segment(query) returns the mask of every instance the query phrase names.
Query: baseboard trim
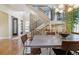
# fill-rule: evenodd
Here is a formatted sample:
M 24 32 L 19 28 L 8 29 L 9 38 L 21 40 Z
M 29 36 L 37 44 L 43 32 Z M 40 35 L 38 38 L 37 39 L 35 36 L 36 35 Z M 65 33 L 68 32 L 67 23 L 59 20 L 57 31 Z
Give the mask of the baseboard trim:
M 0 40 L 7 39 L 9 39 L 9 37 L 0 37 Z

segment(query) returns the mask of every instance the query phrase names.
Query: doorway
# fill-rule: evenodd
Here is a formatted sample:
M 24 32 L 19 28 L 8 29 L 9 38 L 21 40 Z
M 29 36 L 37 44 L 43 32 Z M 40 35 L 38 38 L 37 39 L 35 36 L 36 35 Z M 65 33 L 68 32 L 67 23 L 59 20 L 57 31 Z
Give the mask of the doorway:
M 18 34 L 18 18 L 12 16 L 12 36 L 17 36 Z

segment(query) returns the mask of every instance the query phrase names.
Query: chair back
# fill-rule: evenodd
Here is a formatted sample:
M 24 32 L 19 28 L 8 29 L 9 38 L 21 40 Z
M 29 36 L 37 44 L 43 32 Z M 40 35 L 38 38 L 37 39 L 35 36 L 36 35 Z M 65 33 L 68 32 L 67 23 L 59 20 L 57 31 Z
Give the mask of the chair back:
M 62 47 L 61 47 L 64 51 L 68 50 L 69 45 L 70 43 L 66 41 L 63 41 L 62 43 Z
M 68 50 L 75 51 L 79 50 L 79 41 L 64 41 L 62 44 L 62 49 L 67 51 Z
M 26 34 L 21 37 L 21 39 L 23 44 L 24 46 L 24 44 L 27 39 L 27 34 Z
M 47 35 L 55 35 L 55 32 L 47 32 Z

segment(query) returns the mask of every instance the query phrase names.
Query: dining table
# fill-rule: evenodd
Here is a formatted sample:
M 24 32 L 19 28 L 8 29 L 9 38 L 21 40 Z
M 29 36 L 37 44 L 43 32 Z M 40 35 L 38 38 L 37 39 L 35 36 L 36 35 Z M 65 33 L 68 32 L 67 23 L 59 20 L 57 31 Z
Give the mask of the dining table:
M 30 47 L 37 48 L 46 48 L 59 46 L 62 44 L 62 40 L 56 36 L 54 35 L 35 35 L 33 38 L 33 39 L 30 44 L 31 45 L 27 45 Z
M 78 43 L 79 39 L 79 35 L 73 34 L 69 35 L 66 39 L 62 39 L 60 36 L 54 35 L 35 35 L 33 38 L 33 39 L 29 45 L 27 45 L 27 47 L 36 48 L 50 48 L 50 51 L 52 47 L 53 48 L 54 48 L 62 46 L 62 42 L 65 41 L 75 42 L 74 41 L 76 42 L 77 41 Z M 49 50 L 49 54 L 52 54 L 50 53 L 51 51 L 50 52 Z

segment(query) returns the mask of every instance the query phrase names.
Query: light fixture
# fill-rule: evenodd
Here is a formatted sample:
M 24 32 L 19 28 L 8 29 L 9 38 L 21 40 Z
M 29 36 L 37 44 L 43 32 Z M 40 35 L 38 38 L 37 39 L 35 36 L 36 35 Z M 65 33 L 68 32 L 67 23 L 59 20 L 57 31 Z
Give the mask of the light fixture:
M 60 9 L 64 9 L 64 5 L 62 4 L 61 4 L 57 7 Z
M 70 6 L 67 11 L 69 12 L 73 10 L 72 6 L 71 8 Z

